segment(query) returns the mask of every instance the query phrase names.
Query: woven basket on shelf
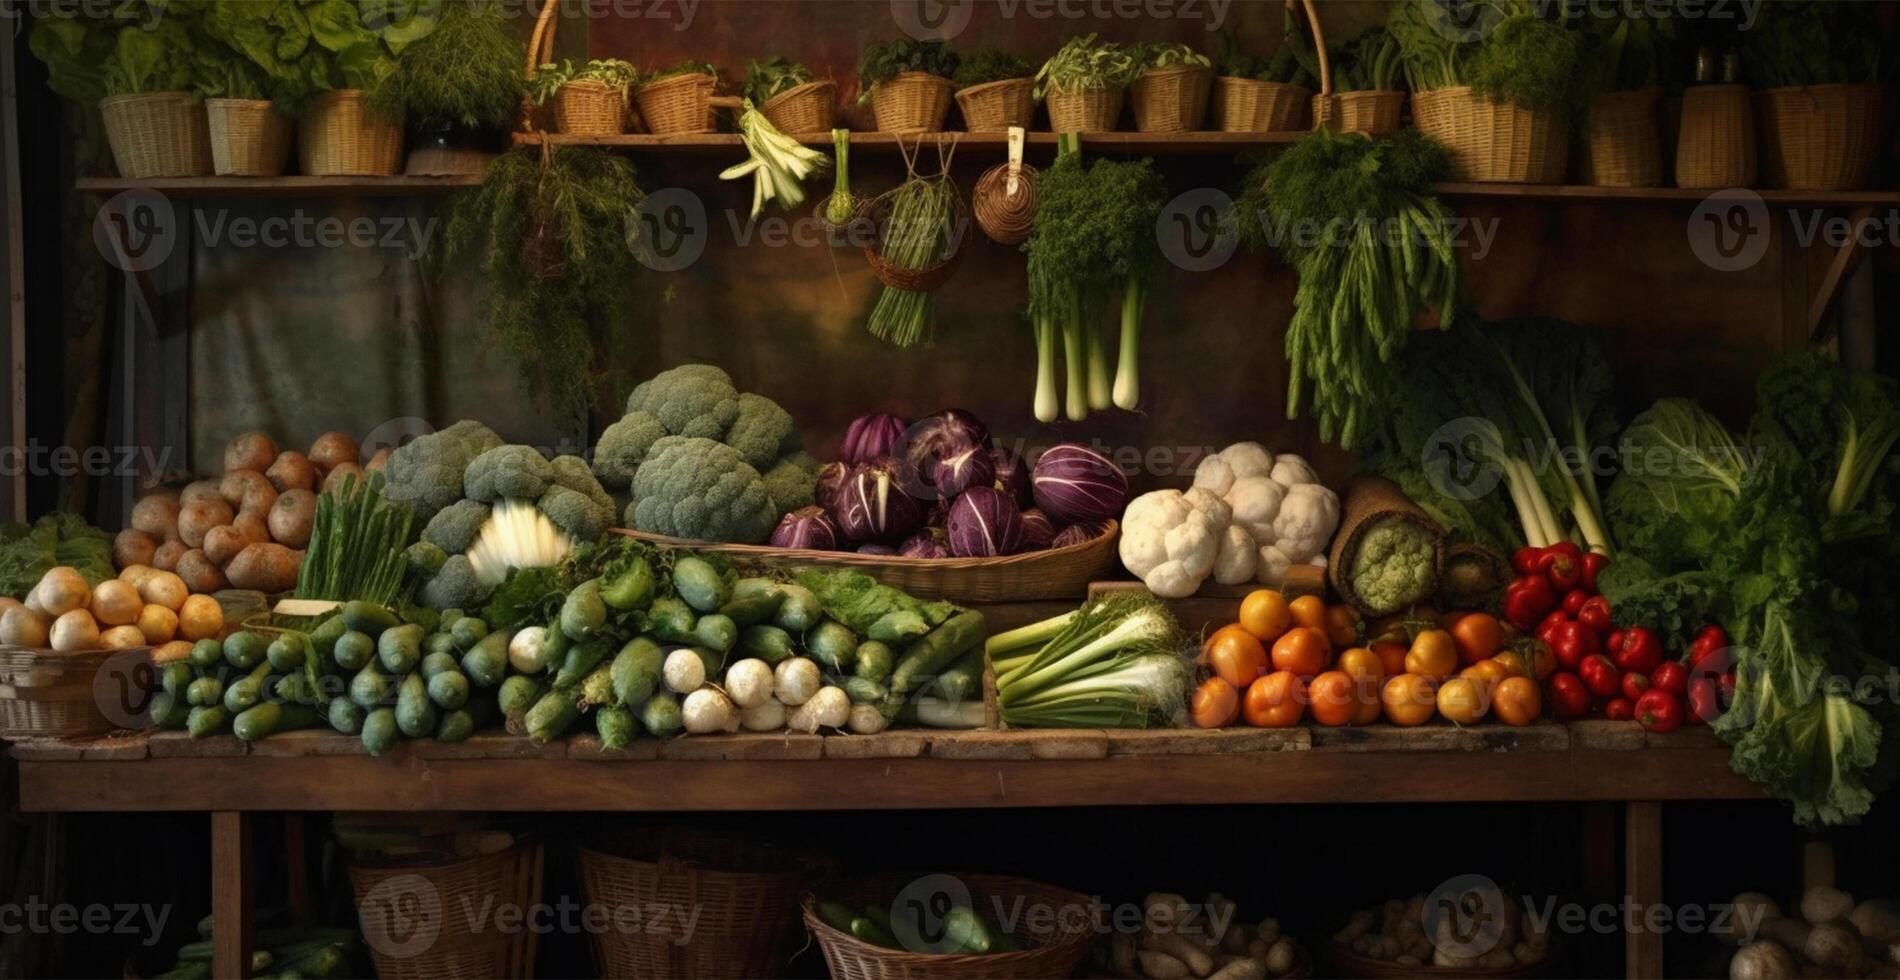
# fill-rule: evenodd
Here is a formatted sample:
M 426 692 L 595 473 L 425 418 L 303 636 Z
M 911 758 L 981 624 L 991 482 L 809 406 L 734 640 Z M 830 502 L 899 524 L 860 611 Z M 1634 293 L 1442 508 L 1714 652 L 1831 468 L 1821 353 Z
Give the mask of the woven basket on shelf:
M 1683 91 L 1675 156 L 1675 183 L 1680 188 L 1711 189 L 1752 186 L 1759 176 L 1755 123 L 1750 90 L 1742 84 L 1690 86 Z
M 1661 100 L 1661 89 L 1652 88 L 1643 90 L 1605 93 L 1594 98 L 1589 107 L 1586 152 L 1580 162 L 1580 177 L 1584 183 L 1600 186 L 1633 187 L 1654 187 L 1663 184 L 1663 162 L 1658 108 Z
M 202 100 L 184 91 L 109 96 L 98 103 L 119 175 L 134 179 L 203 176 L 212 173 L 212 159 L 206 112 Z
M 966 130 L 970 132 L 1002 132 L 1013 126 L 1027 129 L 1034 119 L 1034 81 L 1028 77 L 994 81 L 971 86 L 955 91 L 955 98 L 961 109 Z
M 1272 132 L 1305 130 L 1308 110 L 1314 96 L 1312 90 L 1304 86 L 1229 76 L 1215 78 L 1212 99 L 1218 130 L 1225 132 Z
M 441 862 L 352 862 L 348 869 L 358 908 L 359 920 L 377 975 L 385 980 L 445 980 L 462 977 L 516 978 L 532 976 L 537 932 L 530 928 L 501 929 L 494 915 L 479 916 L 480 909 L 526 910 L 541 900 L 544 855 L 541 844 L 519 840 L 513 847 L 497 853 Z
M 287 166 L 292 134 L 292 121 L 267 100 L 223 99 L 206 99 L 205 104 L 213 172 L 220 176 L 268 177 L 281 175 Z
M 952 101 L 953 84 L 948 78 L 924 72 L 906 71 L 874 86 L 872 93 L 872 107 L 878 131 L 898 133 L 941 132 Z
M 1330 95 L 1315 95 L 1311 100 L 1314 128 L 1328 128 L 1340 132 L 1360 133 L 1371 136 L 1388 136 L 1398 131 L 1405 98 L 1405 92 L 1394 90 L 1341 92 Z
M 1415 124 L 1421 132 L 1446 146 L 1453 179 L 1492 182 L 1560 183 L 1565 179 L 1568 145 L 1566 126 L 1550 112 L 1530 110 L 1476 95 L 1466 85 L 1413 93 L 1412 99 Z
M 624 131 L 627 111 L 626 100 L 622 92 L 603 82 L 589 79 L 564 82 L 550 99 L 552 121 L 558 132 L 565 134 L 594 137 L 619 135 Z
M 115 657 L 128 657 L 124 671 L 115 663 L 114 672 L 131 678 L 129 671 L 142 655 L 149 663 L 149 651 L 98 650 L 69 652 L 0 646 L 0 738 L 12 740 L 31 738 L 71 738 L 103 734 L 117 727 L 101 708 L 96 682 L 103 667 Z
M 1116 130 L 1123 103 L 1125 89 L 1121 86 L 1105 86 L 1068 91 L 1051 86 L 1045 93 L 1051 131 L 1059 133 L 1078 132 L 1111 132 Z
M 1877 84 L 1829 84 L 1768 89 L 1756 93 L 1764 168 L 1769 186 L 1802 190 L 1856 190 L 1865 187 L 1879 147 L 1884 86 Z
M 1200 130 L 1205 122 L 1214 73 L 1212 68 L 1191 66 L 1174 66 L 1145 71 L 1131 84 L 1130 95 L 1137 131 L 1149 133 L 1187 132 Z
M 688 134 L 713 132 L 716 128 L 715 110 L 711 100 L 717 81 L 716 76 L 695 72 L 674 75 L 641 85 L 635 89 L 634 97 L 645 126 L 653 134 Z
M 856 908 L 871 902 L 891 901 L 923 875 L 889 875 L 839 882 L 804 898 L 803 923 L 820 945 L 833 980 L 973 980 L 1001 977 L 1073 977 L 1098 930 L 1097 916 L 1089 896 L 1026 879 L 998 875 L 966 873 L 942 876 L 955 879 L 966 888 L 973 909 L 997 922 L 1019 921 L 1021 925 L 1010 937 L 1020 949 L 983 955 L 934 954 L 890 948 L 865 942 L 824 922 L 817 913 L 818 901 L 839 901 Z M 1033 915 L 1013 915 L 1020 908 L 1038 911 Z
M 834 126 L 836 95 L 836 84 L 828 79 L 804 83 L 770 98 L 760 109 L 773 126 L 787 134 L 828 133 Z
M 1010 163 L 999 163 L 987 169 L 979 178 L 972 190 L 970 207 L 979 227 L 994 241 L 1004 245 L 1017 245 L 1026 240 L 1033 229 L 1035 214 L 1039 198 L 1038 192 L 1039 172 L 1032 166 L 1023 163 L 1017 170 L 1014 194 L 1010 187 Z
M 634 839 L 595 842 L 579 848 L 578 862 L 583 899 L 591 908 L 690 909 L 698 916 L 689 933 L 677 934 L 669 928 L 680 923 L 673 917 L 638 931 L 597 932 L 589 938 L 598 975 L 629 978 L 710 977 L 739 978 L 783 976 L 801 895 L 816 877 L 819 865 L 810 858 L 757 842 L 690 831 L 668 830 Z
M 361 90 L 348 89 L 323 92 L 314 98 L 299 122 L 297 143 L 300 169 L 307 176 L 386 176 L 400 173 L 403 154 L 403 130 L 400 124 L 370 110 Z

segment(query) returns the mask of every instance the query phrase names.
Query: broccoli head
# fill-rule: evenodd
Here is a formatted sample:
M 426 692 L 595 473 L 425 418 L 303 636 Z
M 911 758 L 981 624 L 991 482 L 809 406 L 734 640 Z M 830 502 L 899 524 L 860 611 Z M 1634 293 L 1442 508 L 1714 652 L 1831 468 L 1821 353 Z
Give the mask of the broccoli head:
M 591 541 L 600 538 L 613 522 L 615 515 L 611 499 L 597 500 L 584 493 L 565 486 L 551 487 L 537 502 L 536 506 L 560 531 L 574 541 Z
M 664 371 L 636 387 L 627 400 L 626 413 L 645 412 L 657 419 L 668 434 L 720 440 L 732 426 L 740 412 L 739 395 L 729 375 L 713 365 L 691 364 Z
M 502 444 L 500 437 L 479 422 L 465 419 L 437 432 L 422 436 L 394 450 L 387 461 L 383 493 L 386 499 L 405 504 L 414 511 L 418 520 L 427 521 L 438 511 L 463 497 L 463 477 L 472 460 L 489 450 Z
M 599 507 L 617 514 L 618 510 L 614 505 L 612 496 L 594 476 L 585 460 L 577 455 L 562 455 L 551 460 L 554 484 L 583 494 L 596 503 Z
M 424 539 L 411 545 L 404 552 L 405 558 L 410 568 L 417 576 L 425 578 L 432 576 L 440 571 L 448 556 L 443 549 Z
M 724 542 L 755 543 L 765 540 L 778 516 L 762 477 L 735 449 L 707 438 L 670 437 L 657 441 L 635 477 L 627 522 L 641 530 L 689 539 Z
M 503 445 L 489 450 L 476 457 L 469 465 L 464 476 L 464 494 L 467 498 L 487 503 L 494 503 L 504 499 L 535 500 L 547 490 L 554 477 L 552 466 L 536 449 L 523 445 Z
M 478 609 L 485 604 L 492 593 L 492 587 L 482 583 L 476 574 L 473 565 L 465 555 L 453 554 L 446 559 L 437 573 L 422 584 L 419 596 L 421 603 L 435 609 L 459 608 L 464 609 Z
M 421 535 L 422 541 L 432 544 L 447 554 L 460 554 L 469 550 L 479 538 L 482 529 L 489 519 L 491 512 L 490 505 L 472 500 L 464 499 L 455 502 L 437 512 L 424 528 Z
M 776 511 L 780 513 L 787 513 L 813 504 L 817 461 L 807 454 L 800 452 L 787 457 L 764 473 L 762 479 Z
M 784 455 L 783 447 L 788 437 L 797 435 L 792 416 L 774 401 L 761 395 L 746 393 L 738 396 L 739 414 L 725 436 L 724 442 L 740 452 L 747 462 L 762 472 L 771 468 L 775 461 Z
M 654 443 L 668 434 L 657 418 L 647 411 L 633 411 L 603 429 L 596 446 L 593 463 L 593 472 L 603 486 L 621 491 L 631 485 L 634 474 Z

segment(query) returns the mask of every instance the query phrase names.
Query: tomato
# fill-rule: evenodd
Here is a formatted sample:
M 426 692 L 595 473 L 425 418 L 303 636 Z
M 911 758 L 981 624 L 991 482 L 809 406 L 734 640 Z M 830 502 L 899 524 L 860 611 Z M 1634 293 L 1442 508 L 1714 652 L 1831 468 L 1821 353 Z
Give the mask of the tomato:
M 1723 709 L 1718 682 L 1714 678 L 1700 675 L 1689 681 L 1687 698 L 1688 704 L 1687 719 L 1690 724 L 1711 724 L 1722 716 Z
M 1547 642 L 1552 648 L 1558 662 L 1568 669 L 1577 669 L 1586 658 L 1601 653 L 1600 642 L 1597 634 L 1579 622 L 1566 622 L 1556 628 Z
M 1406 672 L 1405 661 L 1409 646 L 1407 642 L 1401 641 L 1380 640 L 1374 642 L 1370 649 L 1379 659 L 1385 676 L 1395 676 Z
M 1352 646 L 1359 642 L 1363 625 L 1354 610 L 1348 605 L 1340 604 L 1329 607 L 1326 614 L 1328 640 L 1335 649 Z
M 1622 673 L 1609 658 L 1601 654 L 1592 654 L 1582 660 L 1577 669 L 1577 674 L 1587 689 L 1595 696 L 1601 698 L 1610 698 L 1618 696 L 1621 692 Z
M 1221 728 L 1233 723 L 1239 713 L 1239 695 L 1232 685 L 1218 677 L 1210 677 L 1199 686 L 1192 695 L 1190 706 L 1191 715 L 1196 726 L 1202 728 Z
M 1537 641 L 1532 641 L 1530 645 L 1532 673 L 1535 679 L 1542 681 L 1548 678 L 1559 668 L 1554 653 L 1547 645 Z
M 1554 647 L 1556 633 L 1560 628 L 1572 620 L 1560 610 L 1555 610 L 1540 620 L 1535 629 L 1535 636 L 1543 642 Z
M 1612 611 L 1608 600 L 1601 596 L 1592 596 L 1583 603 L 1576 614 L 1576 618 L 1585 625 L 1600 635 L 1606 635 L 1612 631 Z
M 1269 663 L 1266 650 L 1252 633 L 1236 625 L 1230 625 L 1218 630 L 1208 638 L 1203 647 L 1203 658 L 1210 670 L 1236 690 L 1244 690 L 1255 680 L 1269 672 Z
M 1430 678 L 1414 674 L 1400 674 L 1387 679 L 1379 694 L 1385 716 L 1392 724 L 1407 727 L 1423 724 L 1432 718 L 1436 710 L 1436 683 Z
M 1549 694 L 1558 717 L 1567 719 L 1580 718 L 1588 714 L 1594 703 L 1593 696 L 1576 674 L 1568 672 L 1553 673 L 1547 682 Z
M 1690 671 L 1680 662 L 1671 660 L 1659 665 L 1651 675 L 1653 686 L 1680 697 L 1686 696 Z
M 1429 677 L 1439 682 L 1452 675 L 1458 665 L 1458 656 L 1455 644 L 1449 634 L 1441 630 L 1427 630 L 1419 633 L 1407 653 L 1405 660 L 1405 672 Z
M 1535 681 L 1523 676 L 1512 676 L 1501 681 L 1492 693 L 1492 709 L 1498 720 L 1508 725 L 1517 726 L 1529 725 L 1536 722 L 1542 714 L 1542 693 Z
M 1539 560 L 1538 571 L 1548 578 L 1553 588 L 1559 592 L 1577 589 L 1582 580 L 1582 570 L 1579 558 L 1554 547 Z
M 1515 579 L 1507 589 L 1504 605 L 1505 619 L 1520 629 L 1530 629 L 1557 606 L 1557 597 L 1548 579 L 1539 575 L 1526 575 Z
M 1377 618 L 1367 625 L 1365 633 L 1368 640 L 1374 644 L 1382 642 L 1396 642 L 1402 644 L 1408 643 L 1408 636 L 1405 625 L 1409 618 L 1408 614 L 1401 612 Z
M 1438 627 L 1449 631 L 1456 622 L 1469 613 L 1459 610 L 1450 610 L 1438 614 L 1435 618 Z
M 1324 637 L 1328 633 L 1329 625 L 1327 617 L 1327 608 L 1323 600 L 1317 596 L 1307 595 L 1294 599 L 1289 605 L 1289 611 L 1294 626 L 1314 629 Z
M 1606 703 L 1604 709 L 1605 717 L 1610 720 L 1621 721 L 1634 720 L 1634 703 L 1631 699 L 1624 697 L 1615 697 Z
M 1302 680 L 1291 672 L 1279 671 L 1256 680 L 1246 691 L 1244 715 L 1248 724 L 1257 727 L 1282 728 L 1296 726 L 1304 716 L 1306 696 Z
M 1336 662 L 1336 669 L 1352 677 L 1354 697 L 1359 708 L 1351 724 L 1362 725 L 1376 721 L 1380 716 L 1379 692 L 1386 676 L 1383 665 L 1377 655 L 1362 647 L 1355 647 L 1342 653 Z
M 1636 626 L 1624 630 L 1624 642 L 1621 648 L 1615 652 L 1614 661 L 1618 668 L 1626 672 L 1649 673 L 1662 664 L 1664 653 L 1660 639 L 1654 631 L 1646 627 Z
M 1698 631 L 1690 646 L 1690 662 L 1692 666 L 1700 665 L 1704 659 L 1715 653 L 1726 649 L 1730 644 L 1725 630 L 1719 625 L 1709 624 Z
M 1488 659 L 1466 667 L 1460 672 L 1459 676 L 1478 681 L 1489 690 L 1504 679 L 1512 675 L 1509 668 L 1493 659 Z
M 1313 719 L 1319 724 L 1331 727 L 1336 727 L 1351 724 L 1358 713 L 1359 705 L 1356 699 L 1354 678 L 1342 671 L 1332 670 L 1319 674 L 1308 687 L 1308 698 Z
M 1583 555 L 1581 559 L 1581 583 L 1582 587 L 1593 594 L 1598 592 L 1598 576 L 1602 570 L 1608 567 L 1610 560 L 1607 556 L 1596 552 L 1590 552 Z
M 1621 629 L 1613 629 L 1606 635 L 1604 643 L 1605 650 L 1613 655 L 1620 651 L 1625 641 L 1625 631 Z
M 1531 677 L 1532 673 L 1530 665 L 1526 663 L 1523 654 L 1516 650 L 1503 650 L 1490 660 L 1503 668 L 1507 676 L 1514 676 Z
M 1436 691 L 1436 706 L 1439 714 L 1455 724 L 1462 725 L 1475 724 L 1482 719 L 1489 709 L 1489 693 L 1486 685 L 1468 677 L 1456 677 L 1445 681 Z
M 1526 546 L 1513 553 L 1511 562 L 1514 572 L 1520 576 L 1527 576 L 1535 574 L 1539 560 L 1546 549 L 1539 547 Z
M 1642 695 L 1653 687 L 1653 682 L 1648 675 L 1631 672 L 1623 675 L 1620 687 L 1622 696 L 1634 702 L 1640 699 Z
M 1682 702 L 1674 695 L 1662 690 L 1650 690 L 1637 700 L 1634 707 L 1636 721 L 1647 731 L 1661 733 L 1672 732 L 1680 728 L 1683 722 L 1684 710 Z
M 1577 587 L 1564 594 L 1560 607 L 1567 616 L 1577 617 L 1581 609 L 1592 597 L 1589 593 Z
M 1275 589 L 1258 589 L 1248 594 L 1242 601 L 1239 611 L 1239 626 L 1263 644 L 1269 644 L 1278 639 L 1292 624 L 1292 615 L 1285 598 Z
M 1311 628 L 1296 626 L 1288 631 L 1273 644 L 1270 657 L 1273 670 L 1288 671 L 1304 679 L 1309 679 L 1324 670 L 1330 655 L 1330 649 L 1323 634 Z
M 1566 539 L 1557 541 L 1544 550 L 1548 552 L 1562 554 L 1575 561 L 1580 561 L 1583 551 L 1575 542 Z
M 1503 643 L 1502 625 L 1497 618 L 1487 613 L 1476 612 L 1463 615 L 1449 630 L 1458 650 L 1460 662 L 1468 665 L 1496 656 Z

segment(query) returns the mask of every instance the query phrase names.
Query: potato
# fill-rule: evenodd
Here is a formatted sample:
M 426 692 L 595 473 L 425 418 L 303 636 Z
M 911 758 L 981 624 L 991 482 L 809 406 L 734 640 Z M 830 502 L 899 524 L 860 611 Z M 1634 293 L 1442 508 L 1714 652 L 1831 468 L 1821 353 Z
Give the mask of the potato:
M 175 611 L 181 610 L 189 593 L 184 581 L 178 575 L 166 570 L 152 576 L 139 586 L 140 595 L 147 604 L 156 604 Z
M 148 644 L 156 646 L 170 642 L 177 635 L 179 620 L 177 613 L 161 605 L 147 604 L 142 607 L 136 625 Z
M 284 592 L 294 588 L 304 553 L 279 543 L 249 544 L 224 570 L 232 587 L 272 593 Z
M 178 560 L 186 551 L 190 550 L 190 546 L 180 540 L 172 540 L 162 544 L 156 549 L 153 560 L 153 567 L 164 572 L 171 572 L 175 567 Z
M 210 560 L 202 550 L 194 549 L 181 556 L 174 571 L 181 578 L 192 593 L 205 594 L 216 592 L 228 586 L 220 566 Z
M 24 608 L 24 604 L 21 600 L 8 596 L 0 595 L 0 615 L 4 615 L 5 612 L 15 608 Z
M 235 517 L 235 512 L 229 504 L 221 501 L 201 501 L 181 511 L 178 524 L 179 538 L 187 547 L 195 549 L 203 546 L 206 534 L 213 528 L 231 523 Z
M 319 436 L 312 444 L 307 455 L 308 459 L 326 476 L 337 467 L 346 464 L 355 465 L 359 464 L 359 448 L 355 439 L 347 433 L 339 431 L 330 431 Z
M 49 619 L 41 613 L 29 609 L 22 605 L 11 608 L 0 614 L 0 645 L 30 648 L 46 648 L 49 644 Z
M 134 566 L 151 564 L 159 539 L 147 532 L 129 526 L 114 538 L 113 559 L 115 567 L 122 569 Z
M 326 472 L 320 491 L 327 494 L 341 495 L 344 482 L 348 479 L 354 477 L 353 490 L 359 490 L 363 487 L 366 475 L 361 466 L 353 462 L 347 462 L 338 465 Z
M 267 519 L 269 510 L 256 511 L 242 510 L 231 524 L 247 543 L 266 543 L 270 541 L 270 536 Z
M 317 502 L 317 495 L 309 490 L 292 489 L 283 492 L 269 514 L 267 522 L 271 538 L 278 543 L 294 548 L 303 548 L 308 544 L 314 520 Z
M 124 625 L 110 628 L 99 634 L 98 643 L 101 648 L 111 650 L 119 650 L 139 648 L 147 645 L 143 633 L 134 625 Z
M 235 470 L 226 473 L 220 484 L 220 494 L 228 504 L 239 511 L 267 511 L 275 501 L 277 490 L 260 470 Z
M 227 472 L 241 470 L 249 470 L 261 472 L 270 466 L 278 454 L 278 447 L 267 434 L 257 431 L 241 433 L 229 441 L 225 448 L 223 469 Z
M 91 587 L 75 569 L 67 566 L 58 566 L 48 570 L 34 590 L 42 610 L 56 619 L 69 611 L 85 609 L 91 600 Z
M 182 490 L 179 499 L 182 507 L 201 500 L 213 500 L 222 499 L 221 481 L 217 479 L 205 479 L 190 483 Z
M 159 541 L 178 537 L 177 525 L 181 509 L 181 497 L 176 491 L 162 490 L 141 497 L 133 506 L 130 517 L 130 527 L 146 534 Z
M 317 469 L 303 454 L 293 451 L 285 451 L 279 455 L 265 474 L 271 483 L 280 493 L 293 489 L 314 490 L 318 482 L 319 476 Z
M 374 472 L 383 470 L 392 451 L 390 447 L 386 446 L 377 450 L 364 465 L 365 472 Z
M 216 637 L 223 631 L 224 621 L 221 606 L 215 598 L 207 595 L 192 595 L 185 600 L 178 614 L 179 624 L 178 639 L 189 642 Z
M 229 562 L 248 544 L 268 542 L 269 538 L 267 525 L 262 519 L 244 520 L 244 515 L 240 515 L 233 524 L 214 528 L 206 534 L 205 541 L 202 549 L 205 555 L 212 563 L 221 567 Z
M 153 646 L 152 657 L 154 665 L 162 665 L 187 659 L 193 647 L 192 642 L 181 640 L 174 640 Z
M 135 587 L 123 581 L 113 579 L 102 582 L 94 588 L 89 607 L 96 621 L 102 626 L 112 627 L 130 625 L 137 621 L 144 604 Z
M 66 652 L 99 649 L 101 637 L 98 627 L 89 612 L 83 609 L 74 609 L 58 617 L 50 631 L 51 646 L 55 651 Z

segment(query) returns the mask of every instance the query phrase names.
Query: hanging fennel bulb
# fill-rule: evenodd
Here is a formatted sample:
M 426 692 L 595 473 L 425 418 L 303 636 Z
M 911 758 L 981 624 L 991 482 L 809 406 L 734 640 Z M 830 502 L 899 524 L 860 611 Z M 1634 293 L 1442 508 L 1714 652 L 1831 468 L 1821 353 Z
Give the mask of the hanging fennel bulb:
M 751 216 L 754 220 L 761 214 L 767 202 L 776 200 L 784 209 L 794 208 L 806 199 L 801 183 L 805 178 L 822 169 L 826 161 L 825 155 L 780 132 L 749 99 L 743 100 L 739 126 L 743 141 L 749 153 L 749 159 L 720 173 L 721 179 L 733 180 L 750 175 L 755 183 Z
M 826 204 L 825 217 L 831 224 L 841 226 L 848 224 L 856 214 L 857 202 L 850 189 L 848 165 L 849 147 L 849 129 L 835 128 L 832 132 L 835 159 L 834 180 L 834 189 Z
M 998 674 L 998 697 L 1005 723 L 1020 727 L 1139 727 L 1170 723 L 1185 701 L 1190 676 L 1181 654 L 1186 645 L 1174 617 L 1151 595 L 1125 593 L 1094 601 L 1073 613 L 993 637 L 985 647 Z
M 559 564 L 573 547 L 573 542 L 530 502 L 505 500 L 494 506 L 477 539 L 466 554 L 477 579 L 485 585 L 500 585 L 511 569 L 549 567 Z

